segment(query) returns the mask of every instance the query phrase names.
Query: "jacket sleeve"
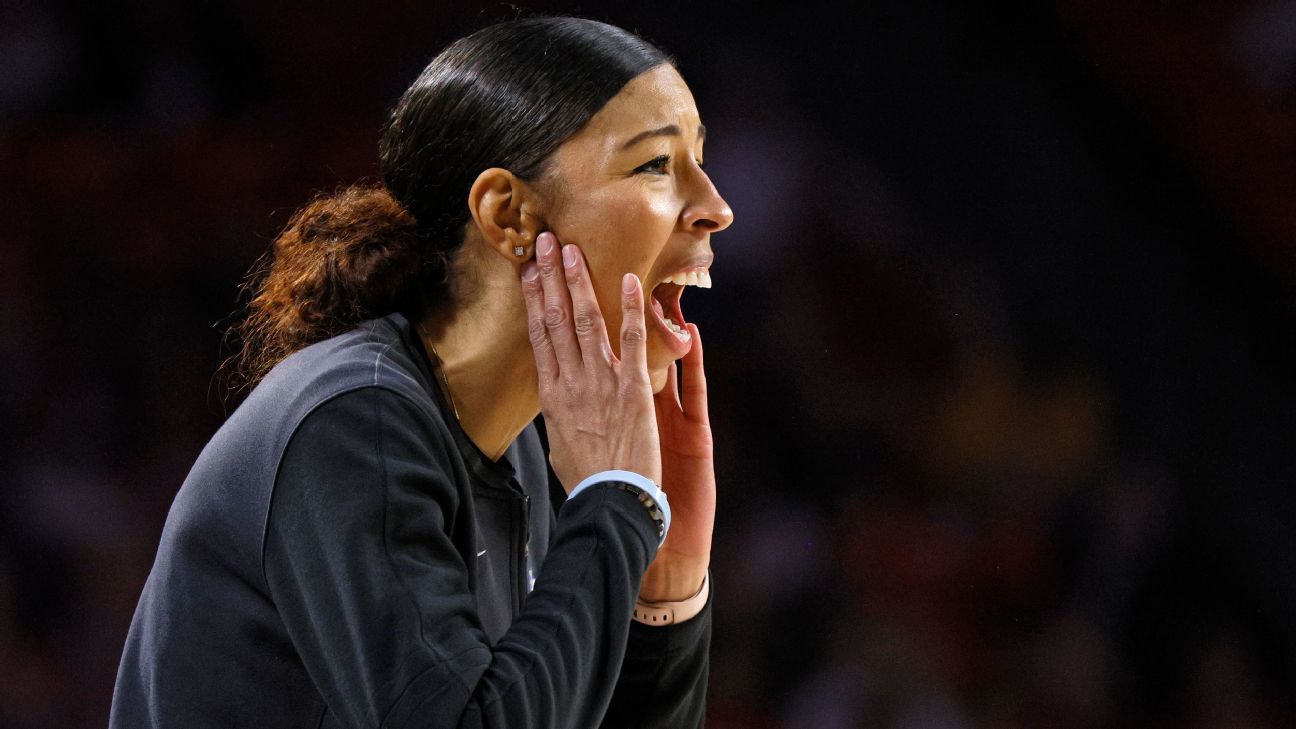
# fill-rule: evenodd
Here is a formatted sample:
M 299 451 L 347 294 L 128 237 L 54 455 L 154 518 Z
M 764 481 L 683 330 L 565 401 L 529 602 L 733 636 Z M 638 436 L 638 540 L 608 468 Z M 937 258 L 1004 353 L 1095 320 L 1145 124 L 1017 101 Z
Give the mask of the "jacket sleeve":
M 631 621 L 628 646 L 611 704 L 601 726 L 611 729 L 690 729 L 703 726 L 709 671 L 709 651 L 712 621 L 711 603 L 714 598 L 714 580 L 703 611 L 689 620 L 669 626 L 651 626 Z
M 270 595 L 311 679 L 340 723 L 348 727 L 597 727 L 607 711 L 630 636 L 628 620 L 642 576 L 656 549 L 654 525 L 633 495 L 619 489 L 601 488 L 563 505 L 541 575 L 511 628 L 492 646 L 477 617 L 466 566 L 451 540 L 460 497 L 443 465 L 448 455 L 429 415 L 401 394 L 372 386 L 336 397 L 318 408 L 297 428 L 281 462 L 266 532 L 264 567 Z
M 709 670 L 710 643 L 712 631 L 712 603 L 715 593 L 714 576 L 709 574 L 708 599 L 702 610 L 690 620 L 671 626 L 650 626 L 631 621 L 628 646 L 612 700 L 601 726 L 610 729 L 688 729 L 704 726 Z M 550 497 L 559 510 L 566 501 L 566 493 L 552 468 L 547 467 Z M 549 438 L 541 417 L 535 424 L 547 457 Z M 551 519 L 551 534 L 558 523 Z

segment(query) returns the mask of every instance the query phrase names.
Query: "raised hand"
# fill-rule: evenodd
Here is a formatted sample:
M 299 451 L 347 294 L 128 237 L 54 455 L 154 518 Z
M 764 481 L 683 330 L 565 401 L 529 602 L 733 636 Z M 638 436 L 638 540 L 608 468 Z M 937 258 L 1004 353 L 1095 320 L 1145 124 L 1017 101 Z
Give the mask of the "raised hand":
M 619 360 L 613 353 L 583 255 L 573 244 L 559 248 L 555 234 L 546 232 L 537 237 L 537 262 L 522 267 L 522 286 L 527 308 L 529 334 L 539 378 L 539 397 L 550 445 L 550 461 L 558 478 L 568 492 L 587 476 L 604 470 L 621 469 L 637 472 L 661 484 L 661 454 L 650 380 L 647 369 L 645 303 L 641 282 L 631 273 L 623 276 L 621 303 L 623 311 Z
M 690 597 L 700 586 L 709 564 L 716 505 L 716 487 L 712 437 L 707 406 L 707 392 L 700 332 L 695 324 L 688 323 L 692 346 L 682 360 L 682 375 L 677 375 L 675 363 L 669 367 L 666 385 L 653 397 L 660 435 L 663 487 L 669 498 L 672 510 L 672 528 L 645 576 L 639 597 L 647 601 L 676 601 Z

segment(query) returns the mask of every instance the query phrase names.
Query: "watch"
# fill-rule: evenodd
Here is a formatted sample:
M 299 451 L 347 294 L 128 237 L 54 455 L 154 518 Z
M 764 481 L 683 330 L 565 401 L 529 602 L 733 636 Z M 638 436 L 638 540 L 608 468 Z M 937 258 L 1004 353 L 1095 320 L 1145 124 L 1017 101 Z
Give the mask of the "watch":
M 633 613 L 633 620 L 646 625 L 659 626 L 669 625 L 691 619 L 701 612 L 705 606 L 709 595 L 708 587 L 710 579 L 708 570 L 698 591 L 692 596 L 682 601 L 649 603 L 637 600 Z
M 638 473 L 624 470 L 608 470 L 591 475 L 580 482 L 568 495 L 569 500 L 576 497 L 580 492 L 596 484 L 604 484 L 633 493 L 645 508 L 657 527 L 660 546 L 664 541 L 669 530 L 671 521 L 671 514 L 666 493 L 652 480 Z
M 659 539 L 659 545 L 664 542 L 666 531 L 666 523 L 664 513 L 655 500 L 640 487 L 620 481 L 615 481 L 608 484 L 614 487 L 634 494 L 645 508 L 656 525 Z

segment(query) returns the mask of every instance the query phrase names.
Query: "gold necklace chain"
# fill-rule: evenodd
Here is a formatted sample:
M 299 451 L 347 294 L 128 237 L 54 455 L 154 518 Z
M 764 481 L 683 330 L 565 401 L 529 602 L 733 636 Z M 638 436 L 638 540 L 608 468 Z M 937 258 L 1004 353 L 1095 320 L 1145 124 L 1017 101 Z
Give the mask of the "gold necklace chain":
M 434 365 L 441 378 L 445 395 L 452 407 L 453 412 L 457 421 L 460 420 L 459 414 L 445 372 L 444 364 L 436 350 L 435 345 L 424 330 L 421 323 L 417 323 L 416 328 L 430 349 L 435 361 Z

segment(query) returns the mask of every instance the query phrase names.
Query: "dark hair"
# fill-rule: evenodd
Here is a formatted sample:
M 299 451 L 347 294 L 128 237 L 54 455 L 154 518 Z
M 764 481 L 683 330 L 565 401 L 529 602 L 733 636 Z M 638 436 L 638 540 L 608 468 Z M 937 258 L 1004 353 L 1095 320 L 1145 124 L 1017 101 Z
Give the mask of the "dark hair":
M 462 244 L 468 220 L 467 192 L 481 170 L 499 166 L 530 182 L 543 177 L 555 149 L 577 132 L 633 78 L 672 59 L 650 43 L 619 27 L 575 17 L 530 17 L 492 25 L 456 41 L 436 56 L 403 94 L 391 114 L 379 142 L 380 185 L 355 185 L 316 199 L 294 213 L 250 279 L 251 298 L 245 319 L 235 328 L 243 343 L 237 369 L 244 386 L 254 385 L 279 361 L 298 349 L 348 330 L 364 320 L 400 311 L 415 317 L 448 298 L 450 264 Z

